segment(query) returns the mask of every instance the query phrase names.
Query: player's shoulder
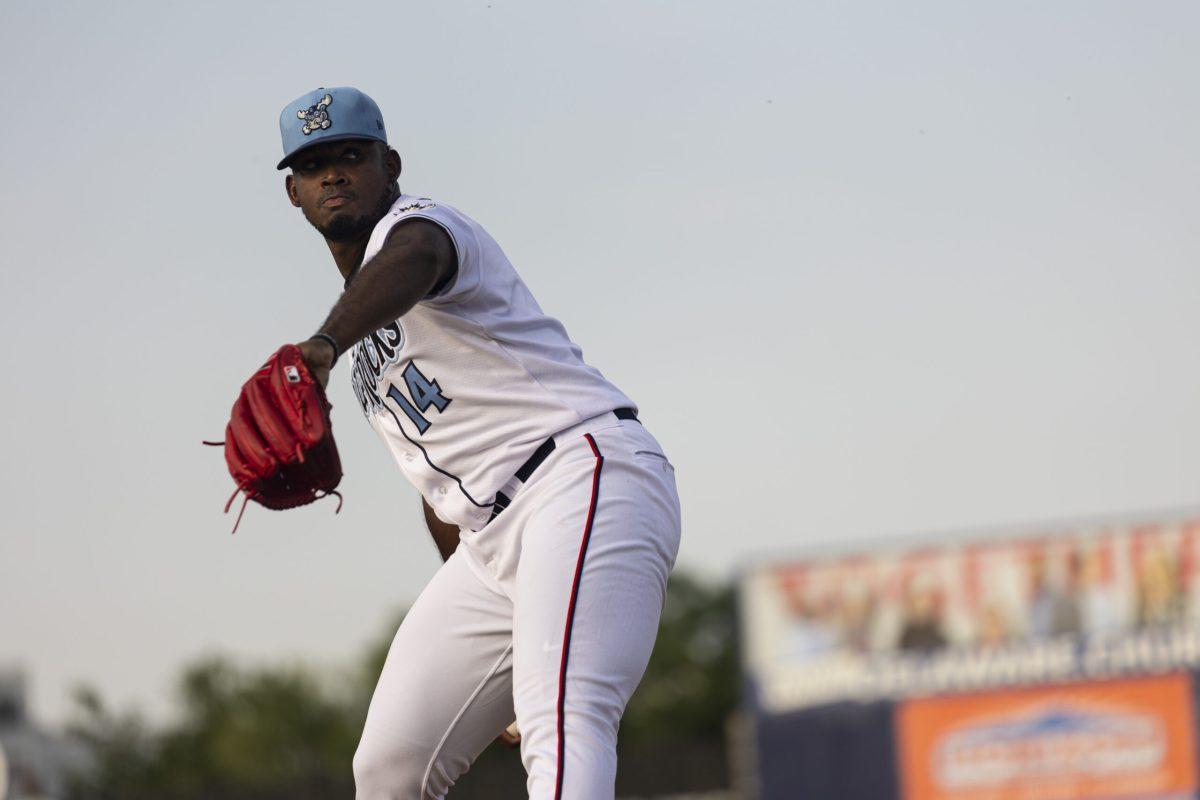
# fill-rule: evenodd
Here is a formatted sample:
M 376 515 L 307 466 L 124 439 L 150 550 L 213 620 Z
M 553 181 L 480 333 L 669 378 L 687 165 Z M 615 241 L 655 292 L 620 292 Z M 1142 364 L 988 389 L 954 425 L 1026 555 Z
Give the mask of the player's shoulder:
M 419 195 L 401 194 L 393 203 L 385 214 L 386 218 L 396 219 L 409 216 L 452 217 L 466 221 L 473 221 L 458 208 L 443 201 Z
M 379 223 L 379 227 L 393 229 L 408 221 L 426 220 L 443 229 L 456 241 L 461 238 L 475 239 L 481 235 L 482 228 L 476 221 L 457 208 L 439 200 L 435 200 L 425 196 L 402 194 L 394 202 Z
M 381 216 L 375 226 L 368 249 L 380 247 L 402 223 L 411 220 L 427 219 L 446 229 L 460 214 L 449 207 L 427 197 L 401 194 Z
M 424 218 L 432 221 L 452 231 L 474 232 L 480 224 L 457 208 L 439 200 L 435 200 L 424 196 L 401 194 L 392 204 L 379 223 L 380 227 L 391 228 L 406 220 Z
M 401 194 L 394 202 L 389 212 L 393 217 L 418 215 L 422 212 L 427 212 L 440 207 L 450 208 L 427 197 L 419 197 Z

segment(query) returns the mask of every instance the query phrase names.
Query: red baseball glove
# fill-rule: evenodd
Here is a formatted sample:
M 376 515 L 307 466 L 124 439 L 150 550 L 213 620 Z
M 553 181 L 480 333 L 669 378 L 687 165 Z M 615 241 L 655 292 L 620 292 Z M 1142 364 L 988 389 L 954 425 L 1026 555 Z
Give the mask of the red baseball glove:
M 285 509 L 304 505 L 331 494 L 339 497 L 338 512 L 341 506 L 341 495 L 335 491 L 343 475 L 330 421 L 331 406 L 322 387 L 311 374 L 298 348 L 289 343 L 280 348 L 243 386 L 233 407 L 224 442 L 206 444 L 223 444 L 228 469 L 238 487 L 224 507 L 227 514 L 238 493 L 245 493 L 245 499 L 234 527 L 235 533 L 248 499 L 271 509 Z

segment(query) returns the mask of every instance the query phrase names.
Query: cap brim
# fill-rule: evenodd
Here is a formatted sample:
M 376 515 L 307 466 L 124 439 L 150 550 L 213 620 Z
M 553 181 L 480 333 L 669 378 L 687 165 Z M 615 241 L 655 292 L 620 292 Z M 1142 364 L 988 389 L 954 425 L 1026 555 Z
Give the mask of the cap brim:
M 291 162 L 300 154 L 313 147 L 321 144 L 340 141 L 353 140 L 376 141 L 387 144 L 385 140 L 377 137 L 365 136 L 359 133 L 348 133 L 325 136 L 310 142 L 288 154 L 277 164 L 277 171 L 289 167 Z

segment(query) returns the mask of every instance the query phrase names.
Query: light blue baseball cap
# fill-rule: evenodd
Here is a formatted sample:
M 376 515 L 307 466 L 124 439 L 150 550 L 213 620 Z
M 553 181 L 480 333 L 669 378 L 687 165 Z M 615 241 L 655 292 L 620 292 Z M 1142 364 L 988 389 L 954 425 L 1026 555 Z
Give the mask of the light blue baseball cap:
M 364 93 L 352 87 L 320 88 L 300 96 L 283 108 L 279 120 L 284 156 L 276 168 L 284 169 L 296 154 L 313 144 L 350 139 L 369 139 L 387 143 L 382 115 L 376 103 Z

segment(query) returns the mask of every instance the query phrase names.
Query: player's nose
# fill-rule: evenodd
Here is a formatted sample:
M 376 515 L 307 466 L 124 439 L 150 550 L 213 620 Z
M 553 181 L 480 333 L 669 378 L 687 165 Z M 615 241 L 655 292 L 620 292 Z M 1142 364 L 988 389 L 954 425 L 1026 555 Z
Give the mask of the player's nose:
M 333 186 L 344 185 L 347 181 L 346 175 L 339 169 L 335 167 L 331 167 L 326 169 L 321 178 L 321 185 L 326 187 Z

